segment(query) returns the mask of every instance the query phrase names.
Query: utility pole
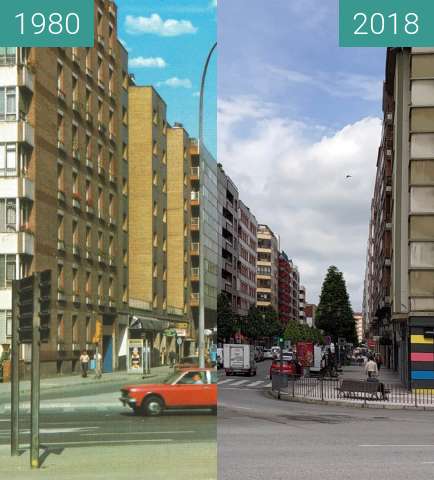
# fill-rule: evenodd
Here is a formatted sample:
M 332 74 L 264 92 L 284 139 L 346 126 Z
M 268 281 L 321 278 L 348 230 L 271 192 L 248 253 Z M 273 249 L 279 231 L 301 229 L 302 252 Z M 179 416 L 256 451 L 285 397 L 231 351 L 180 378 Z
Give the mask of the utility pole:
M 199 135 L 198 142 L 199 164 L 199 177 L 200 181 L 199 202 L 200 206 L 199 215 L 200 231 L 199 250 L 199 311 L 198 334 L 199 367 L 204 369 L 205 365 L 205 306 L 204 301 L 205 297 L 204 292 L 205 281 L 204 240 L 204 204 L 205 200 L 204 189 L 204 172 L 205 162 L 202 155 L 203 135 L 204 92 L 205 88 L 205 81 L 209 63 L 212 55 L 217 46 L 216 42 L 209 52 L 205 63 L 202 75 L 200 92 L 199 113 Z
M 12 283 L 12 346 L 11 359 L 12 363 L 11 392 L 11 456 L 17 456 L 19 448 L 19 332 L 18 309 L 18 296 L 19 280 L 14 280 Z
M 34 273 L 33 278 L 33 329 L 31 358 L 32 362 L 31 371 L 31 451 L 30 460 L 31 468 L 40 468 L 39 451 L 40 447 L 39 430 L 40 387 L 40 299 L 40 273 Z

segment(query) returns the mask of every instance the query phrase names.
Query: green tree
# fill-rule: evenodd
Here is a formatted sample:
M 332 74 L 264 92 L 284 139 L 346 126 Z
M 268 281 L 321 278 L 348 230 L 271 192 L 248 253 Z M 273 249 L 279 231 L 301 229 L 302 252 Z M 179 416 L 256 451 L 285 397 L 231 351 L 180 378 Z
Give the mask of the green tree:
M 280 335 L 283 331 L 283 327 L 279 321 L 277 313 L 272 307 L 268 307 L 260 309 L 255 306 L 251 306 L 246 320 L 246 334 L 250 339 L 255 340 L 266 337 L 271 337 Z
M 356 327 L 352 309 L 346 287 L 345 280 L 342 273 L 334 266 L 330 266 L 328 270 L 322 286 L 319 305 L 316 312 L 315 321 L 316 326 L 335 341 L 340 337 L 345 338 L 348 342 L 357 343 Z
M 295 344 L 300 341 L 307 341 L 317 343 L 322 343 L 323 339 L 321 333 L 318 329 L 309 326 L 305 324 L 300 324 L 295 321 L 289 321 L 285 329 L 284 336 L 285 340 L 291 340 L 291 344 Z
M 237 325 L 236 318 L 232 309 L 231 304 L 227 296 L 223 294 L 219 294 L 217 301 L 217 313 L 218 341 L 222 343 L 229 340 L 233 335 L 237 329 Z

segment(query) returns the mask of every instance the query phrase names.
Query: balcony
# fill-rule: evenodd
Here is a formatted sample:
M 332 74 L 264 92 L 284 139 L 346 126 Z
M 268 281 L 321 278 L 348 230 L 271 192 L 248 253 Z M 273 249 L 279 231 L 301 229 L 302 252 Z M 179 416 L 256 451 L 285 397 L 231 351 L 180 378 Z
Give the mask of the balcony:
M 98 129 L 99 133 L 102 133 L 100 134 L 105 135 L 107 130 L 107 129 L 103 122 L 99 121 L 98 124 Z
M 114 92 L 112 88 L 110 87 L 109 86 L 108 94 L 109 98 L 113 101 L 115 101 L 116 97 Z
M 109 300 L 109 307 L 113 309 L 114 308 L 116 308 L 116 301 L 114 297 L 110 297 Z
M 29 179 L 25 177 L 17 177 L 13 177 L 3 178 L 1 180 L 2 189 L 1 190 L 4 198 L 25 198 L 31 201 L 35 200 L 34 199 L 34 183 Z
M 110 131 L 109 134 L 109 139 L 111 143 L 115 144 L 116 142 L 116 137 L 113 131 Z
M 83 110 L 81 103 L 76 100 L 73 100 L 72 105 L 72 107 L 73 111 L 80 115 L 82 114 L 82 108 Z
M 191 280 L 194 281 L 199 281 L 200 275 L 200 269 L 198 268 L 192 268 L 191 271 Z
M 27 65 L 22 65 L 19 70 L 18 85 L 23 88 L 25 88 L 29 91 L 33 93 L 34 89 L 34 75 L 29 69 Z
M 87 306 L 91 306 L 93 304 L 91 296 L 87 294 L 85 298 L 85 302 Z
M 57 294 L 57 300 L 62 303 L 66 302 L 66 295 L 64 290 L 60 288 L 59 287 Z
M 198 242 L 194 243 L 191 243 L 190 250 L 190 254 L 193 256 L 198 256 L 200 253 L 200 243 Z
M 105 302 L 104 301 L 104 297 L 100 295 L 98 295 L 98 305 L 99 307 L 103 307 Z
M 72 205 L 74 209 L 79 210 L 81 209 L 81 205 L 80 198 L 77 194 L 73 194 Z
M 109 3 L 108 8 L 108 12 L 110 16 L 114 19 L 115 19 L 116 15 L 116 11 L 114 3 Z
M 101 208 L 99 206 L 97 216 L 99 221 L 103 223 L 105 223 L 105 219 Z
M 88 111 L 86 111 L 85 119 L 88 124 L 91 125 L 93 124 L 93 118 L 92 114 Z
M 191 180 L 199 180 L 200 178 L 200 167 L 191 167 L 190 172 L 190 176 Z
M 87 156 L 86 159 L 86 168 L 90 170 L 93 170 L 94 164 L 93 166 L 93 162 L 89 156 Z
M 60 239 L 58 239 L 57 242 L 57 250 L 64 253 L 66 251 L 65 247 L 65 243 L 64 240 Z
M 98 175 L 103 178 L 105 178 L 105 170 L 103 165 L 99 163 L 98 164 Z
M 105 44 L 104 39 L 102 34 L 98 33 L 97 36 L 97 41 L 100 46 L 104 48 L 105 48 Z
M 116 227 L 116 218 L 113 216 L 109 216 L 108 223 L 109 225 L 114 227 L 115 225 Z
M 72 252 L 75 257 L 80 257 L 81 255 L 81 251 L 79 246 L 75 244 L 73 246 Z
M 57 194 L 57 198 L 60 203 L 64 204 L 66 201 L 66 196 L 63 190 L 58 190 Z
M 115 49 L 113 47 L 109 47 L 108 51 L 109 55 L 114 61 L 116 60 L 116 56 Z
M 116 265 L 116 257 L 113 255 L 109 255 L 109 266 L 111 267 L 115 267 Z
M 88 215 L 93 215 L 94 213 L 94 209 L 92 203 L 88 203 L 87 201 L 86 205 L 85 210 Z
M 198 307 L 200 303 L 200 294 L 198 293 L 192 292 L 191 295 L 191 302 L 190 302 L 192 307 Z
M 18 233 L 18 253 L 21 254 L 29 255 L 33 256 L 34 254 L 34 234 L 29 231 L 22 231 Z
M 58 150 L 59 150 L 64 153 L 66 151 L 65 147 L 64 140 L 60 138 L 58 138 L 57 142 L 57 146 Z
M 72 51 L 72 59 L 73 63 L 74 63 L 78 66 L 80 66 L 80 63 L 78 54 L 78 50 L 77 48 L 73 48 Z
M 200 227 L 200 218 L 198 217 L 192 217 L 191 220 L 191 230 L 194 231 L 199 231 Z
M 66 100 L 66 95 L 62 89 L 58 88 L 57 91 L 57 96 L 60 101 L 65 102 Z
M 78 147 L 79 146 L 75 146 L 74 148 L 73 146 L 72 156 L 75 161 L 79 162 L 81 160 L 81 156 L 80 151 Z
M 21 120 L 19 121 L 12 121 L 2 122 L 2 125 L 0 129 L 0 143 L 16 143 L 20 142 L 25 143 L 32 148 L 34 147 L 34 130 L 27 120 Z
M 115 174 L 113 173 L 109 173 L 109 182 L 113 184 L 116 184 L 117 182 L 117 178 Z
M 73 296 L 73 303 L 77 305 L 79 305 L 81 302 L 81 298 L 79 294 L 78 293 L 74 293 Z
M 104 81 L 100 78 L 98 78 L 98 87 L 103 91 L 105 91 L 105 86 Z
M 86 260 L 92 261 L 92 251 L 90 247 L 86 247 L 86 249 L 85 256 Z
M 198 191 L 192 191 L 191 194 L 191 204 L 194 205 L 199 205 L 200 201 L 200 192 Z
M 91 79 L 93 78 L 93 73 L 91 68 L 87 66 L 86 67 L 85 72 L 87 77 Z
M 106 258 L 104 252 L 100 251 L 99 250 L 97 259 L 100 264 L 106 264 Z

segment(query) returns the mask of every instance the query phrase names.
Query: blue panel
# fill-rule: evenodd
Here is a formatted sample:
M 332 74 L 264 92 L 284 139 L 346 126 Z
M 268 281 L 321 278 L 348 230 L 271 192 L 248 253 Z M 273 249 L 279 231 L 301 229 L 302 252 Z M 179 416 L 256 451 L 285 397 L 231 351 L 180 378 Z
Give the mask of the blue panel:
M 104 336 L 103 339 L 103 372 L 106 373 L 111 373 L 113 370 L 113 362 L 112 364 L 113 356 L 113 341 L 112 336 Z
M 432 371 L 412 371 L 411 376 L 413 380 L 434 380 L 434 371 L 430 370 Z

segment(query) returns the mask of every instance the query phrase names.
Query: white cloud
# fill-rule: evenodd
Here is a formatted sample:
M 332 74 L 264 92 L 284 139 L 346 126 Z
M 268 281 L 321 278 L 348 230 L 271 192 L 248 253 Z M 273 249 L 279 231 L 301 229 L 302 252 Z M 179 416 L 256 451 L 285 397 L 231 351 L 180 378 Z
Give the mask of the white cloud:
M 166 61 L 160 57 L 150 57 L 146 58 L 142 56 L 137 57 L 129 59 L 129 66 L 134 68 L 165 68 L 167 65 Z
M 179 20 L 171 19 L 163 20 L 159 15 L 154 13 L 149 17 L 127 15 L 125 22 L 126 32 L 132 35 L 149 34 L 153 34 L 165 37 L 170 37 L 188 34 L 195 34 L 198 29 L 188 20 Z
M 177 77 L 173 77 L 161 82 L 157 82 L 157 86 L 167 86 L 173 88 L 184 88 L 188 89 L 192 88 L 192 83 L 190 79 L 181 79 Z
M 294 118 L 285 118 L 276 113 L 279 109 L 271 104 L 265 104 L 253 97 L 236 97 L 219 100 L 218 148 L 220 161 L 239 188 L 241 198 L 250 207 L 260 223 L 266 223 L 281 237 L 281 246 L 300 268 L 302 283 L 306 285 L 308 301 L 317 302 L 324 275 L 329 265 L 334 264 L 344 272 L 354 308 L 359 310 L 362 297 L 366 247 L 370 209 L 378 147 L 380 142 L 381 122 L 379 118 L 364 118 L 324 137 L 323 127 L 304 123 Z M 351 174 L 352 178 L 346 180 L 346 174 Z
M 377 102 L 381 101 L 383 81 L 379 77 L 375 77 L 367 75 L 338 72 L 332 74 L 327 72 L 317 72 L 314 74 L 308 74 L 293 70 L 270 67 L 270 72 L 291 83 L 307 84 L 325 92 L 332 96 L 345 98 L 350 97 L 358 97 L 364 100 Z

